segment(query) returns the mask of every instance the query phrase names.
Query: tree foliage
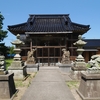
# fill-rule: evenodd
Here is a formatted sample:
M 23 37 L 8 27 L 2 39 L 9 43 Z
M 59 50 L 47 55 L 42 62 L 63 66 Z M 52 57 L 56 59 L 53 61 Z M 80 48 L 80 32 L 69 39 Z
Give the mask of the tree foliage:
M 4 18 L 2 14 L 1 13 L 0 11 L 0 42 L 4 40 L 5 37 L 6 39 L 7 35 L 7 31 L 5 31 L 1 28 L 3 28 L 3 22 Z
M 6 58 L 6 55 L 7 57 L 8 47 L 6 47 L 4 43 L 0 43 L 0 54 L 5 56 Z
M 9 52 L 8 50 L 9 54 L 15 54 L 14 50 L 14 46 L 10 46 L 12 47 L 9 47 Z
M 14 46 L 10 46 L 12 47 L 9 47 L 8 54 L 9 52 L 10 58 L 13 57 L 14 53 L 15 55 Z

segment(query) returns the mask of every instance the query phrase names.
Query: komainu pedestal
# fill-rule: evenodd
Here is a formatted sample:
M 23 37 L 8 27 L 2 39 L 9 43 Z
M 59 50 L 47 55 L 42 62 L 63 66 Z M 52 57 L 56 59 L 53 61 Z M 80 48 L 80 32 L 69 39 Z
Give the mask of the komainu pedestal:
M 93 74 L 94 73 L 91 74 L 87 72 L 83 72 L 85 73 L 81 73 L 81 80 L 79 88 L 77 91 L 80 96 L 81 96 L 82 100 L 100 100 L 100 74 L 95 74 L 97 73 Z
M 0 100 L 12 100 L 12 99 L 17 91 L 16 90 L 13 78 L 14 74 L 12 73 L 13 74 L 0 75 Z

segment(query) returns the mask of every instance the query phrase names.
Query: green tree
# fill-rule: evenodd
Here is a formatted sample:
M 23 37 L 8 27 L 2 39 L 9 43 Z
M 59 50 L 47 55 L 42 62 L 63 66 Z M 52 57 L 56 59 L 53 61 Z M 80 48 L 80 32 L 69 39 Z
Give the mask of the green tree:
M 7 55 L 8 47 L 5 46 L 5 43 L 0 43 L 0 54 L 5 56 L 6 58 Z
M 5 37 L 6 39 L 7 35 L 7 31 L 5 31 L 1 28 L 3 28 L 3 22 L 4 18 L 2 14 L 1 13 L 0 11 L 0 42 L 4 40 Z
M 10 54 L 10 59 L 12 56 L 12 54 L 15 54 L 14 50 L 14 46 L 10 46 L 12 47 L 9 47 L 9 49 L 8 53 Z

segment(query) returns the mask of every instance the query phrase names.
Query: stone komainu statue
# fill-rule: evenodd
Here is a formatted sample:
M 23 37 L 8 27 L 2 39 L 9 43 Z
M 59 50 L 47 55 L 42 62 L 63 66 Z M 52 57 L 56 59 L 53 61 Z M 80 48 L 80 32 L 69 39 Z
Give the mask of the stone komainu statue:
M 5 57 L 2 55 L 0 55 L 0 76 L 2 74 L 6 74 L 7 73 L 5 63 Z
M 32 51 L 28 51 L 27 56 L 27 64 L 35 64 L 36 63 L 35 59 L 34 55 L 33 57 L 35 51 L 37 50 L 35 49 L 30 50 Z
M 66 64 L 70 63 L 70 52 L 65 49 L 62 49 L 63 53 L 61 63 Z
M 100 69 L 100 55 L 98 54 L 99 55 L 95 55 L 91 56 L 91 59 L 88 63 L 92 66 L 90 67 L 95 67 Z
M 87 63 L 90 65 L 90 68 L 88 68 L 88 72 L 92 74 L 92 73 L 95 74 L 99 73 L 100 75 L 100 55 L 98 54 L 99 55 L 95 55 L 91 56 L 91 60 Z

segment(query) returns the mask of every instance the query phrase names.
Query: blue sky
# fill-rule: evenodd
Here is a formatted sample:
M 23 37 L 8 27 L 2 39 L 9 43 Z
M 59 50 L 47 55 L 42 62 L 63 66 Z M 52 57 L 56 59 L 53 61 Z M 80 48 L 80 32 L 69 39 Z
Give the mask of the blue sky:
M 72 21 L 80 24 L 90 25 L 91 29 L 86 33 L 82 36 L 85 37 L 87 39 L 100 39 L 100 34 L 99 36 L 100 30 L 100 0 L 0 0 L 0 11 L 4 17 L 6 19 L 2 22 L 4 23 L 3 28 L 5 30 L 7 30 L 7 26 L 9 25 L 13 25 L 21 23 L 26 22 L 29 16 L 29 14 L 70 14 L 70 17 Z M 6 46 L 11 46 L 12 44 L 10 43 L 16 39 L 16 37 L 9 32 L 8 31 L 8 36 L 4 41 Z

